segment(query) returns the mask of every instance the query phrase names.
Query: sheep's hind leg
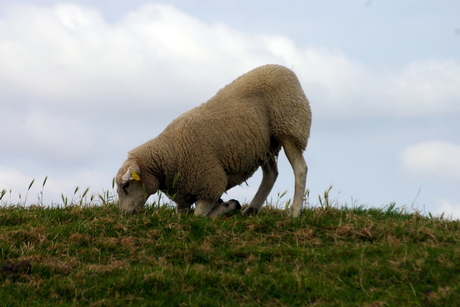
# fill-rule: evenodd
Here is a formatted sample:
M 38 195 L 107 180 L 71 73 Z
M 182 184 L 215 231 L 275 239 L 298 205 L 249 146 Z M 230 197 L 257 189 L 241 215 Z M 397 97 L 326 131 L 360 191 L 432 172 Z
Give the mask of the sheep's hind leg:
M 308 170 L 308 168 L 303 156 L 302 151 L 291 142 L 289 141 L 283 141 L 282 144 L 286 155 L 293 169 L 295 178 L 295 187 L 294 198 L 291 209 L 290 215 L 293 217 L 298 217 L 301 212 L 304 200 L 304 196 L 306 184 L 306 177 Z
M 249 207 L 244 210 L 243 214 L 250 215 L 254 214 L 258 214 L 263 204 L 273 187 L 278 175 L 278 171 L 276 157 L 275 155 L 273 158 L 269 160 L 266 164 L 262 166 L 263 176 L 261 184 L 256 194 L 250 204 Z

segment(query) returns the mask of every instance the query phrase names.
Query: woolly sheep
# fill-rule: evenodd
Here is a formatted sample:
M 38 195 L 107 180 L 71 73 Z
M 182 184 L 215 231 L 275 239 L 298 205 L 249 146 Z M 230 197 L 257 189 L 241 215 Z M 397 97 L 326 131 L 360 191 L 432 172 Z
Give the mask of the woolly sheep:
M 120 208 L 128 213 L 134 212 L 144 205 L 148 197 L 159 190 L 163 192 L 176 203 L 178 212 L 186 212 L 196 202 L 195 215 L 213 217 L 238 208 L 239 204 L 235 199 L 225 203 L 220 200 L 222 194 L 233 187 L 247 181 L 260 166 L 263 172 L 262 182 L 254 198 L 244 212 L 246 214 L 257 214 L 271 190 L 278 175 L 277 162 L 278 154 L 282 146 L 294 172 L 295 182 L 294 196 L 290 213 L 293 218 L 299 216 L 302 207 L 308 169 L 302 153 L 306 148 L 311 126 L 311 112 L 309 103 L 296 76 L 291 70 L 279 65 L 266 65 L 257 68 L 241 76 L 222 89 L 207 102 L 183 114 L 174 120 L 155 138 L 129 152 L 128 157 L 121 167 L 116 177 Z

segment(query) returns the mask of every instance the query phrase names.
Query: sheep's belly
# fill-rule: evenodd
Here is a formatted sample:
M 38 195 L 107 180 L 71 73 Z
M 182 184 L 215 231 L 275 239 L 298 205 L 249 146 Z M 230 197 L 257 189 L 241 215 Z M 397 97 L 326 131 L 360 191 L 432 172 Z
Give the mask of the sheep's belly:
M 226 171 L 228 183 L 227 184 L 227 190 L 248 180 L 255 172 L 258 168 L 266 163 L 271 159 L 277 157 L 281 147 L 280 143 L 275 139 L 271 137 L 270 143 L 267 150 L 264 155 L 260 156 L 255 159 L 250 164 L 244 165 L 239 164 L 239 170 L 235 173 L 235 169 Z
M 251 177 L 257 169 L 258 167 L 251 172 L 238 174 L 234 173 L 228 173 L 227 176 L 228 181 L 226 190 L 228 190 L 235 186 L 240 185 Z

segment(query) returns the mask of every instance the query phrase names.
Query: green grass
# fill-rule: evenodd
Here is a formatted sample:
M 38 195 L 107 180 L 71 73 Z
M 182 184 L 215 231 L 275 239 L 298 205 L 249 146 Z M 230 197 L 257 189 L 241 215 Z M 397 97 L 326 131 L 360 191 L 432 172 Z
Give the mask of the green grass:
M 60 207 L 0 207 L 0 292 L 1 306 L 223 306 L 453 306 L 460 303 L 460 222 L 412 214 L 398 209 L 393 205 L 380 209 L 333 207 L 326 204 L 316 207 L 307 207 L 299 219 L 289 219 L 284 210 L 265 207 L 257 217 L 246 217 L 236 213 L 214 219 L 201 218 L 190 215 L 178 215 L 168 206 L 149 206 L 139 215 L 125 216 L 112 202 L 97 206 L 71 205 Z M 5 266 L 7 262 L 15 264 L 30 263 L 30 271 L 9 272 Z

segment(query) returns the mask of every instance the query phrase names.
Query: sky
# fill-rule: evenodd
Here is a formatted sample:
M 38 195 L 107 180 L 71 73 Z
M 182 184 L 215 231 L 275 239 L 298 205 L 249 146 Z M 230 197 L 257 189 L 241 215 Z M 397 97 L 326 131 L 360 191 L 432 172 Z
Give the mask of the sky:
M 460 219 L 460 2 L 453 0 L 372 0 L 329 0 L 277 1 L 273 0 L 153 1 L 104 1 L 2 0 L 0 4 L 0 189 L 8 191 L 0 203 L 62 204 L 62 195 L 75 200 L 89 186 L 89 195 L 113 194 L 112 180 L 130 150 L 156 136 L 177 116 L 209 99 L 220 89 L 245 72 L 268 63 L 284 65 L 296 73 L 310 102 L 313 114 L 311 137 L 304 155 L 309 167 L 307 181 L 310 206 L 318 206 L 320 197 L 331 187 L 329 198 L 340 205 L 383 208 L 393 203 L 409 212 Z M 279 177 L 268 200 L 281 206 L 294 195 L 293 171 L 282 152 L 279 158 Z M 262 180 L 260 170 L 245 185 L 231 189 L 223 198 L 249 202 Z

